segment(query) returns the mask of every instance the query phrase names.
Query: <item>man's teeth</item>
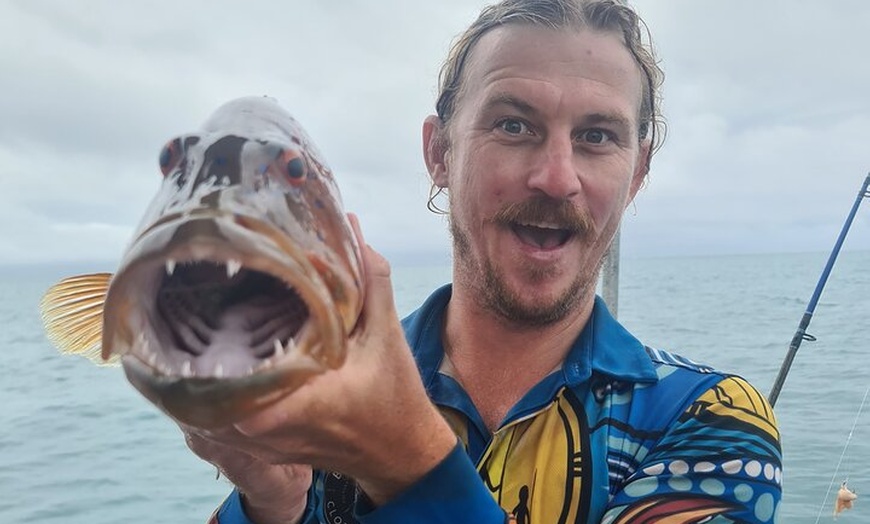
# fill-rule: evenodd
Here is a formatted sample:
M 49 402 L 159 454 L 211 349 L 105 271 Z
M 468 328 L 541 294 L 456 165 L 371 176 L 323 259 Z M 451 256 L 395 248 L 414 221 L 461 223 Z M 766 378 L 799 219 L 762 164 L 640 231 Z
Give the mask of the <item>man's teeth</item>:
M 550 229 L 557 230 L 563 228 L 559 224 L 553 223 L 531 223 L 519 222 L 518 225 L 526 227 L 532 227 L 542 229 Z

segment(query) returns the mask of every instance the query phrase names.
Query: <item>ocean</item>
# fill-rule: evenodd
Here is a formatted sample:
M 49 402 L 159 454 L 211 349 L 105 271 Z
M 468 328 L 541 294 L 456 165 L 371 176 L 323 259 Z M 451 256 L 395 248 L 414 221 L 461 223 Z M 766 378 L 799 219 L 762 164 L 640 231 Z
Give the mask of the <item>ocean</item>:
M 129 386 L 120 368 L 97 367 L 78 357 L 59 356 L 43 335 L 37 305 L 45 289 L 65 273 L 62 268 L 33 268 L 0 272 L 0 347 L 4 352 L 0 383 L 0 524 L 27 523 L 46 524 L 148 522 L 202 523 L 231 489 L 228 483 L 186 449 L 178 428 Z M 619 305 L 619 319 L 647 344 L 741 374 L 766 393 L 771 386 L 829 254 L 828 253 L 629 259 L 622 260 Z M 861 408 L 870 384 L 870 369 L 864 364 L 870 355 L 870 252 L 842 252 L 808 329 L 819 341 L 803 343 L 776 407 L 784 449 L 784 501 L 779 513 L 781 524 L 826 522 L 832 520 L 832 501 L 839 483 L 846 478 L 860 496 L 854 509 L 839 515 L 842 522 L 870 522 L 870 502 L 862 499 L 870 490 L 870 401 Z M 449 268 L 393 267 L 394 287 L 400 312 L 409 313 L 433 288 L 449 279 Z

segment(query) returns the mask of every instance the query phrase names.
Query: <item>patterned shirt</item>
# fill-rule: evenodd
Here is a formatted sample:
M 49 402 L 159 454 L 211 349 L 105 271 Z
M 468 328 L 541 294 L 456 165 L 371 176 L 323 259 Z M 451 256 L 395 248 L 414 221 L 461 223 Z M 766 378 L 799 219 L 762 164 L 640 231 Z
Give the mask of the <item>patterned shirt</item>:
M 438 290 L 402 323 L 430 396 L 459 437 L 462 444 L 422 480 L 384 506 L 373 508 L 350 479 L 328 472 L 316 472 L 303 524 L 428 523 L 607 524 L 774 523 L 780 502 L 782 473 L 779 435 L 772 410 L 763 395 L 744 380 L 663 351 L 646 347 L 613 318 L 597 298 L 591 317 L 561 366 L 535 386 L 511 409 L 494 435 L 489 432 L 466 392 L 451 375 L 441 339 L 444 312 L 452 291 L 449 285 Z M 250 524 L 242 511 L 237 491 L 215 513 L 221 524 Z

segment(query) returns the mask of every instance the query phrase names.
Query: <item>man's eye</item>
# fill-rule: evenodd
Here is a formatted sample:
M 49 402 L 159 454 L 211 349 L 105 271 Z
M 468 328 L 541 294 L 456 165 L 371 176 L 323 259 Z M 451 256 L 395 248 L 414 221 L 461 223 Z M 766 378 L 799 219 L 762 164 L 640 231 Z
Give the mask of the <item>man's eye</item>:
M 509 134 L 514 135 L 527 134 L 529 131 L 528 126 L 520 120 L 508 118 L 502 120 L 497 123 L 497 127 Z
M 612 139 L 611 135 L 607 131 L 600 129 L 590 129 L 581 133 L 580 137 L 583 142 L 596 145 L 604 144 Z

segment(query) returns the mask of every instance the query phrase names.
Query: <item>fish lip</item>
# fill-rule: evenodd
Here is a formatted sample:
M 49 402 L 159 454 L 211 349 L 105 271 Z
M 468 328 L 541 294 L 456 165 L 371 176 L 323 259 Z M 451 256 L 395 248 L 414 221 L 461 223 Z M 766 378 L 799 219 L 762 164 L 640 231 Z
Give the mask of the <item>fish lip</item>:
M 127 355 L 121 358 L 127 380 L 148 399 L 175 420 L 183 424 L 206 430 L 229 426 L 249 416 L 257 410 L 270 405 L 302 386 L 308 379 L 325 371 L 321 365 L 309 357 L 301 356 L 293 361 L 291 366 L 293 373 L 278 367 L 252 375 L 230 379 L 220 379 L 213 377 L 185 377 L 154 374 L 153 368 L 135 356 Z
M 251 413 L 248 409 L 300 385 L 298 380 L 342 365 L 345 355 L 346 329 L 334 305 L 332 294 L 304 248 L 284 240 L 288 235 L 263 221 L 226 213 L 201 213 L 163 221 L 157 226 L 150 227 L 134 241 L 111 286 L 106 300 L 103 339 L 103 357 L 120 354 L 127 377 L 139 391 L 177 420 L 198 425 L 230 421 Z M 246 269 L 265 273 L 294 288 L 309 309 L 307 325 L 317 327 L 304 330 L 308 333 L 319 333 L 318 337 L 309 334 L 305 342 L 312 355 L 286 355 L 277 359 L 270 368 L 255 368 L 248 374 L 223 378 L 205 377 L 184 377 L 178 371 L 146 362 L 135 348 L 137 333 L 145 333 L 149 340 L 160 340 L 145 318 L 139 317 L 131 322 L 122 315 L 131 310 L 148 313 L 147 298 L 135 298 L 142 282 L 154 284 L 157 276 L 162 276 L 168 259 L 181 262 L 241 260 Z M 250 241 L 247 247 L 222 239 L 207 238 L 194 242 L 188 240 L 177 245 L 157 241 L 179 223 L 189 223 L 198 220 L 206 220 L 219 224 L 222 231 L 231 231 Z M 143 300 L 139 306 L 134 305 L 134 300 Z

